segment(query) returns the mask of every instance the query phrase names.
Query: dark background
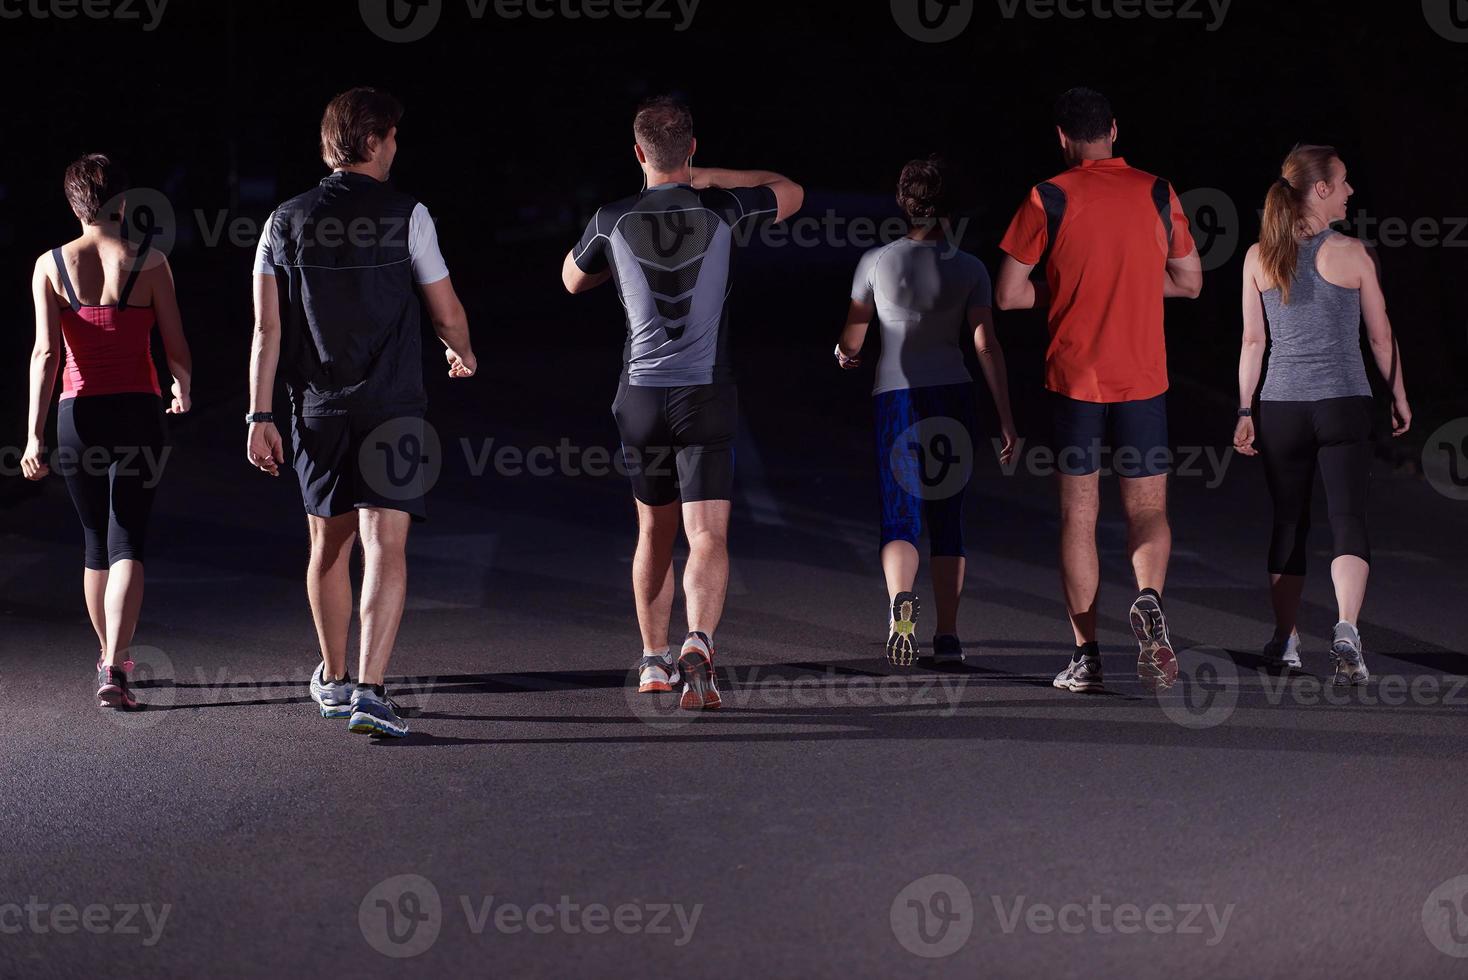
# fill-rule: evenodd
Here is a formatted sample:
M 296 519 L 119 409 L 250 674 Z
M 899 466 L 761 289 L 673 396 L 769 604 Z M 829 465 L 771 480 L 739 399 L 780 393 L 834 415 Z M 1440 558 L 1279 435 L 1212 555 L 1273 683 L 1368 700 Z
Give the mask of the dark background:
M 970 26 L 954 41 L 927 45 L 904 34 L 884 2 L 807 5 L 702 0 L 687 31 L 668 20 L 473 19 L 463 0 L 445 0 L 437 28 L 417 43 L 389 43 L 372 34 L 351 0 L 311 3 L 173 0 L 152 32 L 137 20 L 21 17 L 2 20 L 6 106 L 0 181 L 0 305 L 11 311 L 0 348 L 10 382 L 0 389 L 0 443 L 23 446 L 27 352 L 34 333 L 28 282 L 35 256 L 77 234 L 59 185 L 65 164 L 85 151 L 106 150 L 126 162 L 137 185 L 160 189 L 174 206 L 179 238 L 171 254 L 196 365 L 195 405 L 244 409 L 253 232 L 207 244 L 221 220 L 260 222 L 274 205 L 320 179 L 316 126 L 327 98 L 354 83 L 386 87 L 407 104 L 394 180 L 431 208 L 485 368 L 480 384 L 449 386 L 434 361 L 429 398 L 490 421 L 537 413 L 518 388 L 512 401 L 496 377 L 543 378 L 542 398 L 604 414 L 613 392 L 624 328 L 612 290 L 573 299 L 559 287 L 559 262 L 596 206 L 637 190 L 640 177 L 631 153 L 630 116 L 640 97 L 671 90 L 692 100 L 702 165 L 778 169 L 807 186 L 806 219 L 892 216 L 891 187 L 904 160 L 944 152 L 967 174 L 965 246 L 998 272 L 998 240 L 1027 187 L 1061 169 L 1049 115 L 1056 94 L 1082 83 L 1109 93 L 1120 120 L 1119 154 L 1186 191 L 1215 187 L 1234 203 L 1238 222 L 1202 216 L 1232 258 L 1208 275 L 1200 301 L 1168 304 L 1174 441 L 1224 445 L 1232 429 L 1240 267 L 1269 181 L 1296 140 L 1338 145 L 1357 190 L 1352 215 L 1438 222 L 1442 238 L 1468 210 L 1462 188 L 1468 47 L 1434 33 L 1418 4 L 1235 1 L 1217 31 L 1202 20 L 1002 17 L 1000 4 L 976 0 Z M 829 366 L 859 248 L 754 245 L 736 290 L 735 354 L 746 396 L 796 391 L 816 410 L 865 413 L 857 388 Z M 1462 282 L 1468 233 L 1459 230 L 1457 246 L 1409 244 L 1379 250 L 1417 422 L 1408 444 L 1381 448 L 1403 468 L 1438 423 L 1465 414 L 1462 379 L 1468 318 Z M 1000 315 L 1022 431 L 1044 429 L 1038 394 L 1045 335 L 1037 314 Z M 195 417 L 172 426 L 182 443 L 241 438 Z M 5 478 L 6 497 L 28 492 L 17 478 Z

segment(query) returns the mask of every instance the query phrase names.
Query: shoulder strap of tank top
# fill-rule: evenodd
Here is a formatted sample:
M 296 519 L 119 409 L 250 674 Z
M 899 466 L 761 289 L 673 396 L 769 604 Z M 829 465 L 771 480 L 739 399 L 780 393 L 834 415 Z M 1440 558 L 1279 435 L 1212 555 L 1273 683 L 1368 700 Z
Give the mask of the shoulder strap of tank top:
M 61 248 L 52 249 L 52 255 L 57 268 L 60 281 L 67 296 L 71 307 L 74 312 L 78 312 L 81 306 L 68 273 Z

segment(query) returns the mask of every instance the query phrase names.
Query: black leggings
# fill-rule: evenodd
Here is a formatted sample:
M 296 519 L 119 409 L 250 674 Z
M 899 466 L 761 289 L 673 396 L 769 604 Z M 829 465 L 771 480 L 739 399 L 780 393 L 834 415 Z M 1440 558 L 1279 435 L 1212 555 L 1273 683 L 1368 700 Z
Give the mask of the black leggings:
M 63 476 L 85 531 L 85 568 L 103 571 L 120 560 L 144 561 L 147 530 L 155 493 L 166 460 L 160 398 L 151 394 L 127 394 L 68 397 L 59 403 L 57 422 L 58 445 L 51 455 L 50 467 Z
M 1350 555 L 1371 562 L 1366 517 L 1370 465 L 1373 400 L 1368 397 L 1344 397 L 1314 401 L 1261 401 L 1256 420 L 1256 434 L 1274 507 L 1274 521 L 1268 568 L 1272 574 L 1305 575 L 1311 504 L 1316 470 L 1320 471 L 1326 491 L 1334 557 Z

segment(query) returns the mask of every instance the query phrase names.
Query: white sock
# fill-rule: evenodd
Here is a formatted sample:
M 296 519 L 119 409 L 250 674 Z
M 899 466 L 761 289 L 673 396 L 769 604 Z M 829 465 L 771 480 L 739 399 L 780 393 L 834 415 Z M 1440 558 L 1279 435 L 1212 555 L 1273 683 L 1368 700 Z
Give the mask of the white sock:
M 671 660 L 670 652 L 668 647 L 664 647 L 658 650 L 649 650 L 644 647 L 643 655 L 647 657 L 658 657 L 667 660 Z

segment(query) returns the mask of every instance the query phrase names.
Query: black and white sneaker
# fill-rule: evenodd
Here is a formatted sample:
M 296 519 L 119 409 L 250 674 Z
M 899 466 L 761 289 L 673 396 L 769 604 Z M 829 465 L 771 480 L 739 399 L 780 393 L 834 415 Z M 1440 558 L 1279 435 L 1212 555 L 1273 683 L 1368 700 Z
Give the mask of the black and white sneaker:
M 919 597 L 911 592 L 900 592 L 892 601 L 886 650 L 887 659 L 895 666 L 912 666 L 917 654 L 917 647 L 915 637 L 916 622 L 920 609 Z
M 1293 633 L 1284 641 L 1272 639 L 1265 645 L 1261 653 L 1261 657 L 1267 666 L 1278 668 L 1287 667 L 1297 669 L 1301 668 L 1302 664 L 1300 653 L 1300 640 L 1297 633 Z
M 638 664 L 639 678 L 639 693 L 662 693 L 672 691 L 681 678 L 671 652 L 660 655 L 644 655 Z
M 964 662 L 965 657 L 960 640 L 956 635 L 948 634 L 934 636 L 932 647 L 933 651 L 932 656 L 934 663 L 939 665 L 960 664 Z
M 1338 686 L 1352 686 L 1365 685 L 1369 680 L 1369 672 L 1364 663 L 1361 637 L 1355 626 L 1343 620 L 1335 626 L 1331 655 L 1334 668 L 1333 685 Z
M 1170 641 L 1166 621 L 1158 593 L 1147 588 L 1135 599 L 1130 611 L 1130 623 L 1140 647 L 1136 673 L 1143 686 L 1153 691 L 1169 689 L 1175 684 L 1178 674 L 1178 663 Z
M 1099 657 L 1085 657 L 1072 660 L 1064 671 L 1056 676 L 1053 682 L 1055 688 L 1080 693 L 1104 690 L 1102 668 Z

